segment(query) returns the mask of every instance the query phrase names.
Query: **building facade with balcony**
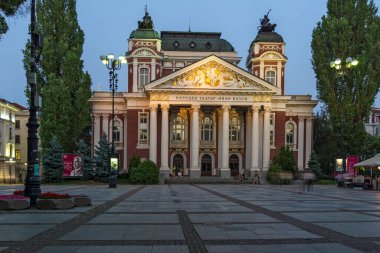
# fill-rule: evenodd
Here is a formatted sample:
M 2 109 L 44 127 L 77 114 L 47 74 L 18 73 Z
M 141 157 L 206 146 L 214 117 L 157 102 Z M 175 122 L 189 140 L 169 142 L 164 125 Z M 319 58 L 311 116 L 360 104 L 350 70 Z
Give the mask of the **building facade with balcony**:
M 138 22 L 138 28 L 129 35 L 127 54 L 128 66 L 123 74 L 128 76 L 128 83 L 123 92 L 115 92 L 115 146 L 121 160 L 121 168 L 126 170 L 133 154 L 156 162 L 161 171 L 168 175 L 173 168 L 182 168 L 185 175 L 193 177 L 208 176 L 234 177 L 240 172 L 250 176 L 256 170 L 266 173 L 273 158 L 283 145 L 291 148 L 298 166 L 301 170 L 307 167 L 308 159 L 312 149 L 312 133 L 313 109 L 317 103 L 310 95 L 285 95 L 285 65 L 288 59 L 285 54 L 285 44 L 282 36 L 274 31 L 274 26 L 266 21 L 250 45 L 245 69 L 238 67 L 241 58 L 227 40 L 221 38 L 221 33 L 211 32 L 198 32 L 154 31 L 152 18 L 146 12 L 143 20 Z M 110 141 L 112 113 L 112 92 L 94 92 L 90 100 L 92 104 L 92 148 L 97 144 L 102 134 L 106 134 Z

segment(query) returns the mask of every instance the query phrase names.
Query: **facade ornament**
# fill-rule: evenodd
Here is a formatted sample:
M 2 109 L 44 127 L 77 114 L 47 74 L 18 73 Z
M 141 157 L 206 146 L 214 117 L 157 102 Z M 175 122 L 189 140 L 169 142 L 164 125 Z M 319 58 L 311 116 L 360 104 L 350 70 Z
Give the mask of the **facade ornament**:
M 153 42 L 139 41 L 135 43 L 135 46 L 138 47 L 147 47 L 151 48 L 151 47 L 153 48 L 154 47 L 154 43 Z
M 202 66 L 177 77 L 172 83 L 172 87 L 180 87 L 203 88 L 217 87 L 220 88 L 234 88 L 239 89 L 247 87 L 253 87 L 253 85 L 248 80 L 248 79 L 217 63 L 212 61 Z
M 277 25 L 276 24 L 272 24 L 268 21 L 270 21 L 269 17 L 268 17 L 271 10 L 271 8 L 265 16 L 264 14 L 264 18 L 260 19 L 260 26 L 258 28 L 259 32 L 257 33 L 268 32 L 274 32 Z
M 253 96 L 253 101 L 256 102 L 271 102 L 271 96 L 267 95 L 255 95 L 257 96 Z
M 142 21 L 138 21 L 138 29 L 153 29 L 154 25 L 153 26 L 153 22 L 147 11 L 147 5 L 145 5 L 145 14 Z
M 167 94 L 151 94 L 150 99 L 152 101 L 168 101 L 169 99 L 169 95 Z
M 155 56 L 155 54 L 154 54 L 150 51 L 146 49 L 143 49 L 138 51 L 133 55 L 136 56 L 145 56 L 143 57 L 147 56 L 147 57 L 151 56 Z

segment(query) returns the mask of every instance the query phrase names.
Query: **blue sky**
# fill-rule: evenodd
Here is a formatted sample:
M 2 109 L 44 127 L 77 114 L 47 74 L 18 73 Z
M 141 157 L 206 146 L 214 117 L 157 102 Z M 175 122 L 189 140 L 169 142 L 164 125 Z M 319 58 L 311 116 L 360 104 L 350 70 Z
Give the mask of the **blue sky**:
M 111 52 L 116 55 L 123 54 L 127 51 L 127 41 L 131 32 L 137 28 L 137 22 L 144 16 L 144 5 L 148 4 L 148 11 L 152 18 L 157 31 L 187 31 L 190 25 L 192 31 L 209 32 L 221 32 L 223 38 L 231 43 L 242 60 L 240 66 L 245 69 L 244 65 L 248 52 L 249 45 L 256 36 L 260 18 L 271 9 L 270 15 L 271 23 L 277 23 L 276 31 L 282 35 L 286 43 L 285 53 L 288 58 L 285 76 L 285 91 L 286 95 L 301 94 L 310 94 L 316 99 L 315 77 L 311 64 L 311 51 L 310 47 L 312 30 L 326 13 L 326 0 L 240 0 L 232 1 L 210 0 L 154 0 L 138 1 L 116 0 L 77 0 L 77 9 L 79 23 L 85 34 L 84 52 L 82 56 L 84 63 L 84 69 L 90 73 L 93 83 L 93 90 L 108 90 L 108 72 L 99 60 L 99 56 Z M 0 97 L 26 106 L 26 99 L 23 93 L 26 81 L 22 61 L 22 50 L 29 35 L 27 31 L 30 16 L 8 19 L 10 30 L 0 42 Z M 119 72 L 119 91 L 125 91 L 127 86 L 127 70 L 125 66 Z M 375 105 L 380 107 L 380 100 L 376 99 Z M 380 0 L 375 0 L 376 5 L 380 6 Z

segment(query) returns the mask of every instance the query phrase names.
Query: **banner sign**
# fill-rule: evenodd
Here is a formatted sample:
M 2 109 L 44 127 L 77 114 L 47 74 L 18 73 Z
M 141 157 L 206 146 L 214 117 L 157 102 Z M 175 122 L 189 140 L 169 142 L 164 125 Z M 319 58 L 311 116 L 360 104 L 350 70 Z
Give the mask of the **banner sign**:
M 63 154 L 63 164 L 64 168 L 63 173 L 63 177 L 82 177 L 83 175 L 83 160 L 81 155 L 77 154 Z

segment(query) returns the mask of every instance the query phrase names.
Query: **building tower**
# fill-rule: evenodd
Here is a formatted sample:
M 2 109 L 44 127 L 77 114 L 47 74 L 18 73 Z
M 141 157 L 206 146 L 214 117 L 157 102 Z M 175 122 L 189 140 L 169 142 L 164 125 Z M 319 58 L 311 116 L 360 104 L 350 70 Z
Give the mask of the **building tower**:
M 145 14 L 142 21 L 138 21 L 138 29 L 131 32 L 128 42 L 128 52 L 125 54 L 128 61 L 128 93 L 143 91 L 143 86 L 148 83 L 162 76 L 162 65 L 161 42 L 159 33 L 153 29 L 153 22 L 147 11 L 147 7 L 145 7 Z
M 285 55 L 285 44 L 281 35 L 275 32 L 276 24 L 269 23 L 268 12 L 261 21 L 258 33 L 256 37 L 250 46 L 246 64 L 247 69 L 253 74 L 271 83 L 280 89 L 277 95 L 284 95 L 284 83 L 285 65 L 287 61 L 287 57 Z

